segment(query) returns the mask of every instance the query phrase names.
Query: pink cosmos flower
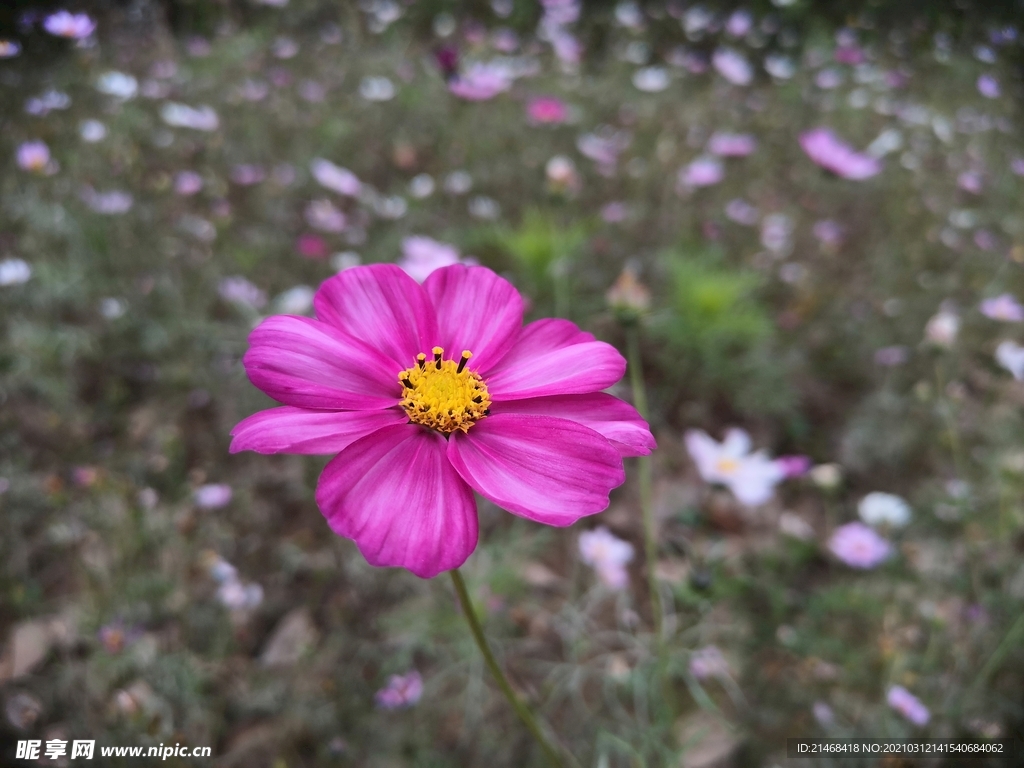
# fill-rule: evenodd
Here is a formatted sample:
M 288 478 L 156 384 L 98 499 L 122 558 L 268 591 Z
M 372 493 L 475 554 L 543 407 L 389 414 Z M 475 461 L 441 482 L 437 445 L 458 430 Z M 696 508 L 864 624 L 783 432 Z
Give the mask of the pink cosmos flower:
M 547 96 L 532 98 L 527 105 L 527 114 L 530 122 L 538 124 L 559 124 L 565 122 L 568 116 L 568 109 L 565 102 L 555 97 Z
M 522 326 L 524 300 L 510 283 L 484 267 L 454 265 L 436 270 L 420 285 L 396 265 L 378 264 L 351 268 L 325 281 L 314 298 L 316 318 L 276 316 L 265 319 L 250 335 L 250 348 L 243 360 L 251 382 L 284 406 L 255 414 L 234 427 L 231 451 L 252 450 L 262 453 L 338 454 L 323 470 L 316 493 L 318 505 L 335 533 L 353 539 L 367 561 L 374 566 L 403 567 L 425 579 L 462 565 L 476 547 L 479 528 L 473 491 L 520 517 L 562 527 L 607 508 L 609 491 L 624 481 L 622 457 L 647 454 L 656 446 L 648 427 L 631 406 L 601 391 L 620 379 L 626 362 L 614 348 L 562 319 L 544 319 Z
M 776 462 L 783 473 L 785 478 L 789 479 L 802 477 L 809 471 L 812 464 L 810 457 L 803 455 L 788 455 L 776 457 Z
M 755 137 L 749 134 L 740 134 L 721 132 L 715 132 L 708 141 L 708 151 L 715 155 L 737 157 L 749 155 L 756 149 L 757 143 Z
M 327 257 L 329 252 L 329 247 L 326 241 L 322 237 L 310 233 L 306 233 L 299 236 L 296 240 L 295 247 L 299 254 L 304 257 L 310 259 L 323 259 Z
M 726 33 L 735 38 L 743 37 L 752 29 L 753 23 L 753 16 L 748 10 L 736 10 L 731 14 L 726 23 L 725 28 Z
M 333 205 L 332 201 L 325 199 L 309 201 L 304 211 L 304 217 L 309 226 L 319 231 L 331 233 L 339 233 L 345 230 L 348 224 L 346 215 Z
M 860 180 L 874 176 L 881 171 L 881 163 L 875 158 L 865 154 L 859 153 L 840 139 L 828 128 L 816 128 L 800 134 L 799 140 L 802 147 L 811 160 L 823 168 L 847 179 Z
M 893 549 L 889 542 L 880 536 L 871 528 L 860 522 L 851 522 L 836 529 L 829 542 L 829 549 L 844 563 L 854 568 L 869 569 L 875 567 L 891 556 Z
M 267 301 L 266 293 L 244 277 L 238 276 L 229 276 L 221 279 L 218 285 L 218 294 L 226 301 L 253 309 L 259 309 L 266 305 Z
M 1019 322 L 1024 321 L 1024 308 L 1013 295 L 1006 293 L 996 297 L 986 299 L 980 303 L 980 311 L 991 319 L 1007 322 Z
M 73 14 L 65 10 L 61 10 L 47 17 L 44 21 L 43 25 L 46 31 L 52 35 L 73 39 L 83 39 L 88 37 L 95 31 L 96 23 L 85 13 Z
M 478 62 L 472 64 L 449 82 L 449 92 L 461 98 L 472 101 L 479 101 L 488 100 L 511 87 L 512 80 L 507 68 L 498 64 Z
M 455 246 L 437 241 L 425 236 L 413 236 L 404 239 L 402 245 L 403 257 L 398 264 L 402 269 L 419 283 L 423 283 L 429 275 L 437 269 L 459 263 L 460 259 L 459 251 Z
M 414 705 L 420 700 L 423 690 L 422 678 L 418 671 L 413 670 L 404 675 L 392 675 L 389 679 L 387 685 L 376 693 L 375 698 L 376 705 L 380 708 L 390 710 L 409 707 Z
M 928 709 L 921 701 L 902 686 L 892 686 L 887 693 L 887 704 L 912 723 L 919 726 L 925 726 L 930 721 L 930 713 Z

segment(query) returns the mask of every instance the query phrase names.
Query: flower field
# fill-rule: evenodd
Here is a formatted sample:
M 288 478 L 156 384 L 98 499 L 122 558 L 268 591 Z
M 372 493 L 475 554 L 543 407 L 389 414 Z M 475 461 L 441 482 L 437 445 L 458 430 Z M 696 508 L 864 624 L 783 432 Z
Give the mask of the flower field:
M 1021 110 L 1024 33 L 992 9 L 888 15 L 890 3 L 868 4 L 839 19 L 807 0 L 737 6 L 654 0 L 644 3 L 259 0 L 139 2 L 48 7 L 14 3 L 0 18 L 0 764 L 24 765 L 23 743 L 39 740 L 43 765 L 146 764 L 100 753 L 101 746 L 211 746 L 213 758 L 166 757 L 163 764 L 258 768 L 515 766 L 742 768 L 990 764 L 987 760 L 787 756 L 786 738 L 956 739 L 977 744 L 1024 737 L 1024 135 Z M 93 764 L 45 749 L 95 739 Z

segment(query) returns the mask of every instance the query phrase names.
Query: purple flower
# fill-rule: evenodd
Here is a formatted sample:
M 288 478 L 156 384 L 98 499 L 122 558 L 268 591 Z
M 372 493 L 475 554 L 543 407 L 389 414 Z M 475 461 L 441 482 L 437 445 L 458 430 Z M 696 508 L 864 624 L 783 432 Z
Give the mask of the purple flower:
M 98 192 L 91 187 L 86 186 L 81 193 L 81 197 L 88 207 L 97 213 L 105 215 L 117 215 L 127 212 L 133 206 L 134 200 L 131 193 L 118 190 L 113 190 L 106 192 Z
M 844 231 L 842 226 L 836 222 L 831 220 L 822 220 L 815 223 L 812 229 L 812 233 L 817 240 L 824 246 L 829 247 L 835 247 L 842 243 Z
M 72 14 L 64 9 L 45 18 L 43 25 L 45 30 L 51 35 L 80 40 L 88 37 L 95 31 L 96 23 L 85 13 Z
M 20 169 L 39 174 L 50 174 L 56 171 L 56 164 L 52 161 L 49 149 L 45 142 L 37 140 L 23 143 L 17 149 L 17 162 Z
M 174 187 L 175 193 L 182 196 L 190 196 L 199 192 L 202 188 L 204 183 L 202 178 L 199 174 L 192 171 L 181 171 L 175 176 Z
M 1024 176 L 1024 157 L 1016 157 L 1011 160 L 1010 165 L 1011 170 L 1015 175 Z
M 404 675 L 392 675 L 388 680 L 387 685 L 375 693 L 375 701 L 378 708 L 389 710 L 411 707 L 420 700 L 423 690 L 423 684 L 420 672 L 413 670 Z
M 926 725 L 930 719 L 930 713 L 928 709 L 921 701 L 902 686 L 892 686 L 887 693 L 887 704 L 913 724 L 920 726 Z
M 749 155 L 756 149 L 757 143 L 755 137 L 750 134 L 741 134 L 722 132 L 715 132 L 708 141 L 708 151 L 714 155 L 736 157 Z
M 981 194 L 983 187 L 983 179 L 981 174 L 975 170 L 967 170 L 958 175 L 957 180 L 957 185 L 962 189 L 973 194 Z
M 345 231 L 347 224 L 347 218 L 341 210 L 334 206 L 330 200 L 321 199 L 308 202 L 304 212 L 304 217 L 309 226 L 319 231 L 331 233 L 339 233 Z
M 1007 322 L 1019 322 L 1024 321 L 1024 307 L 1018 302 L 1014 296 L 1008 293 L 981 301 L 980 310 L 983 314 L 991 319 Z
M 12 58 L 18 56 L 21 51 L 21 46 L 17 41 L 0 39 L 0 59 Z
M 265 171 L 262 166 L 250 164 L 237 164 L 231 170 L 230 178 L 232 182 L 241 186 L 249 186 L 257 184 L 261 182 L 265 179 Z
M 731 14 L 726 23 L 725 28 L 726 33 L 735 38 L 744 37 L 751 29 L 753 25 L 753 18 L 750 12 L 745 10 L 736 10 Z
M 474 492 L 515 514 L 543 524 L 563 526 L 607 508 L 609 491 L 624 482 L 623 456 L 647 454 L 656 446 L 648 427 L 631 406 L 601 391 L 621 379 L 626 362 L 615 349 L 561 319 L 540 320 L 522 327 L 524 301 L 512 285 L 489 269 L 458 264 L 437 269 L 420 285 L 395 264 L 379 264 L 350 268 L 326 281 L 314 296 L 315 319 L 283 315 L 267 318 L 252 332 L 243 362 L 251 382 L 284 406 L 254 414 L 234 427 L 231 451 L 252 450 L 262 453 L 337 454 L 321 474 L 315 499 L 335 534 L 353 539 L 370 565 L 403 568 L 425 579 L 462 565 L 477 546 L 478 525 Z
M 810 457 L 803 455 L 787 455 L 777 457 L 775 461 L 782 471 L 785 478 L 789 479 L 801 477 L 808 472 L 812 464 Z
M 858 522 L 851 522 L 836 529 L 829 542 L 829 548 L 842 562 L 854 568 L 869 569 L 875 567 L 891 556 L 893 549 L 890 543 L 865 524 Z
M 860 180 L 874 176 L 881 171 L 881 163 L 875 158 L 865 154 L 859 153 L 836 136 L 834 132 L 827 128 L 820 127 L 801 133 L 799 139 L 801 146 L 813 162 L 825 169 L 847 179 Z
M 980 94 L 987 98 L 992 99 L 998 98 L 1001 93 L 999 82 L 995 77 L 989 74 L 984 74 L 978 77 L 976 85 Z

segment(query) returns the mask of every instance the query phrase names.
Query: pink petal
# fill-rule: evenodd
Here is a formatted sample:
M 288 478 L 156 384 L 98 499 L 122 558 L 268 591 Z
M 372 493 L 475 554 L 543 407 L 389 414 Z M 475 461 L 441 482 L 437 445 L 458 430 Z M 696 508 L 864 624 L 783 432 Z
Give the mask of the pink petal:
M 528 360 L 534 355 L 536 349 L 553 349 L 596 340 L 592 334 L 582 331 L 572 322 L 556 318 L 548 318 L 532 322 L 523 327 L 515 344 L 502 359 L 499 367 L 512 367 Z
M 324 282 L 315 295 L 314 305 L 317 318 L 339 328 L 349 335 L 367 344 L 398 363 L 400 370 L 413 366 L 417 353 L 428 353 L 438 343 L 437 324 L 434 310 L 421 286 L 395 264 L 377 264 L 346 270 Z
M 463 564 L 476 547 L 478 533 L 476 506 L 472 491 L 462 480 L 445 457 L 445 438 L 438 433 L 415 425 L 402 425 L 381 429 L 353 443 L 327 465 L 322 473 L 316 494 L 317 503 L 335 533 L 354 540 L 366 560 L 373 566 L 406 568 L 421 578 L 429 578 Z
M 632 456 L 647 455 L 657 446 L 647 424 L 630 404 L 604 393 L 533 398 L 491 404 L 491 415 L 506 413 L 530 414 L 568 419 L 590 428 L 604 437 L 617 448 L 621 456 Z
M 621 379 L 626 372 L 626 359 L 612 346 L 601 341 L 587 341 L 553 349 L 536 346 L 530 350 L 520 341 L 485 378 L 490 397 L 495 402 L 558 394 L 581 394 L 605 389 Z
M 400 368 L 393 362 L 374 350 L 347 336 L 333 326 L 309 318 L 283 315 L 266 318 L 249 336 L 250 348 L 242 359 L 251 382 L 274 399 L 287 405 L 314 409 L 359 410 L 375 410 L 395 406 L 402 390 L 397 378 Z
M 323 455 L 339 453 L 351 443 L 384 427 L 408 423 L 407 415 L 399 409 L 364 411 L 317 411 L 285 406 L 261 411 L 243 420 L 232 431 L 231 453 L 248 450 L 264 454 L 282 453 Z
M 555 526 L 568 526 L 583 516 L 597 513 L 608 507 L 610 490 L 624 482 L 625 476 L 619 451 L 594 430 L 566 419 L 506 413 L 487 417 L 474 425 L 468 433 L 454 432 L 448 441 L 448 458 L 459 474 L 474 490 L 508 511 L 531 520 Z
M 445 349 L 447 358 L 458 359 L 462 350 L 470 350 L 474 354 L 469 366 L 473 370 L 485 372 L 491 367 L 513 346 L 522 327 L 523 301 L 513 285 L 487 268 L 459 264 L 434 270 L 422 285 L 430 298 L 436 311 L 439 331 L 439 345 Z

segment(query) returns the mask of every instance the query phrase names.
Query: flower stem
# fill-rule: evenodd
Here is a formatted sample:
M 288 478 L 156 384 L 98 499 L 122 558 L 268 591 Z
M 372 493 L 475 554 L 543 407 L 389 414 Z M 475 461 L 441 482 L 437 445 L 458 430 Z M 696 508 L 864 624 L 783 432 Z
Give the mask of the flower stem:
M 639 469 L 639 488 L 644 534 L 646 570 L 650 595 L 655 637 L 659 648 L 663 640 L 663 613 L 660 594 L 655 571 L 657 562 L 656 528 L 654 519 L 651 488 L 652 484 L 652 470 L 650 455 L 638 457 Z M 639 332 L 636 325 L 626 326 L 627 346 L 627 359 L 634 404 L 641 417 L 649 421 L 647 398 L 639 347 Z
M 488 644 L 468 593 L 465 583 L 459 569 L 449 571 L 457 594 L 474 639 L 484 658 L 485 662 L 502 691 L 524 724 L 541 747 L 550 763 L 557 768 L 564 768 L 564 764 L 556 748 L 547 740 L 531 710 L 515 693 L 496 660 Z

